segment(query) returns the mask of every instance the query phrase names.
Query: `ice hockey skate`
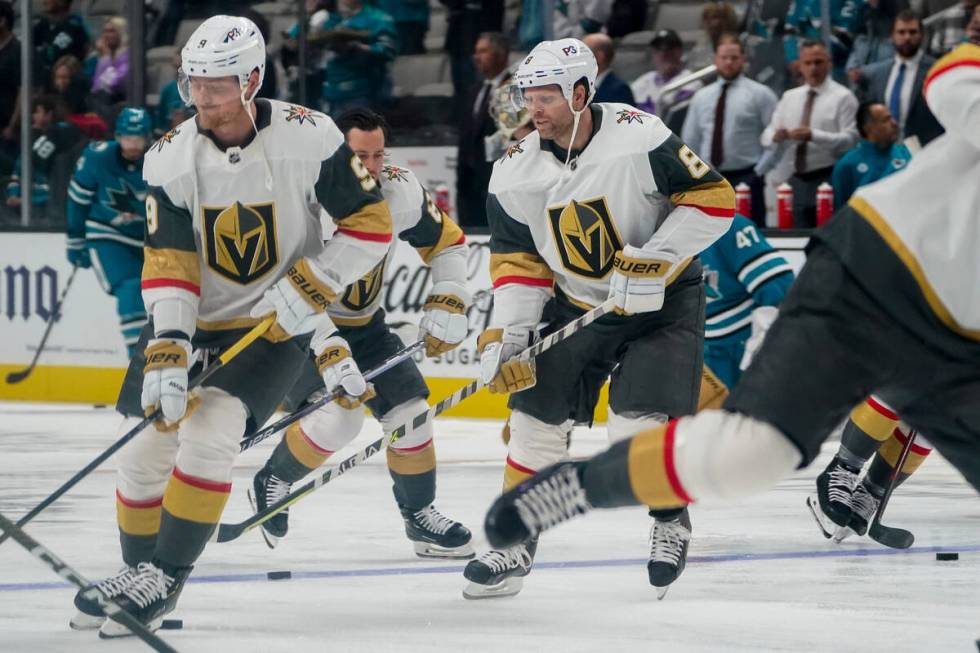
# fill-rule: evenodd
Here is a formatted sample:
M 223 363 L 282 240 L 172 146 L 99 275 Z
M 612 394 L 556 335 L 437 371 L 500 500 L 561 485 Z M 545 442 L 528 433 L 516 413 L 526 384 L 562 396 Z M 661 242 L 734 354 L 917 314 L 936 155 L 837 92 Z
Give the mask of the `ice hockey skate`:
M 74 603 L 77 611 L 70 621 L 70 628 L 77 630 L 91 630 L 98 629 L 105 622 L 106 618 L 102 608 L 96 600 L 86 597 L 81 590 L 75 594 Z M 126 565 L 115 575 L 107 578 L 100 582 L 96 586 L 103 596 L 109 599 L 114 599 L 120 595 L 126 586 L 136 574 L 136 568 Z
M 688 511 L 686 507 L 679 516 L 671 520 L 655 520 L 650 532 L 650 555 L 647 567 L 650 584 L 657 588 L 658 600 L 663 600 L 671 584 L 676 581 L 685 568 L 688 548 L 692 532 L 692 527 Z
M 256 513 L 260 512 L 289 494 L 291 488 L 291 484 L 280 479 L 269 472 L 268 467 L 263 467 L 256 475 L 253 480 L 253 486 L 247 493 L 251 506 Z M 269 548 L 275 548 L 278 543 L 288 532 L 288 507 L 270 518 L 261 524 L 261 533 Z
M 433 505 L 417 510 L 399 506 L 405 525 L 406 535 L 413 543 L 416 555 L 423 558 L 458 559 L 472 558 L 475 554 L 471 544 L 472 534 L 465 526 L 442 515 Z
M 852 510 L 852 495 L 857 484 L 859 471 L 842 464 L 836 456 L 816 479 L 816 492 L 807 498 L 807 504 L 825 538 L 832 538 L 839 528 L 847 526 Z
M 151 632 L 159 629 L 165 615 L 173 611 L 185 582 L 192 568 L 188 567 L 173 569 L 168 573 L 155 563 L 139 563 L 135 572 L 131 576 L 116 601 L 120 608 L 145 625 Z M 131 636 L 132 632 L 124 625 L 111 619 L 106 619 L 100 629 L 99 636 L 104 639 L 108 639 Z
M 475 599 L 498 598 L 516 595 L 522 590 L 524 577 L 530 573 L 537 544 L 536 539 L 524 544 L 520 544 L 501 550 L 491 549 L 468 563 L 464 571 L 464 577 L 471 582 L 462 590 L 465 599 Z

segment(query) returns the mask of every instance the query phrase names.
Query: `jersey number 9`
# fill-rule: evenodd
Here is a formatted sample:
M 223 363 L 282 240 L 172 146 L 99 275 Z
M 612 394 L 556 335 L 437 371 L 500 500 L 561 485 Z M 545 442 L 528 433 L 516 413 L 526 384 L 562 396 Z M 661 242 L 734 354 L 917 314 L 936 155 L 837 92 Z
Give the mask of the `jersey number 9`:
M 350 164 L 355 175 L 358 179 L 363 190 L 366 191 L 370 191 L 377 187 L 377 183 L 358 156 L 356 155 L 351 157 Z

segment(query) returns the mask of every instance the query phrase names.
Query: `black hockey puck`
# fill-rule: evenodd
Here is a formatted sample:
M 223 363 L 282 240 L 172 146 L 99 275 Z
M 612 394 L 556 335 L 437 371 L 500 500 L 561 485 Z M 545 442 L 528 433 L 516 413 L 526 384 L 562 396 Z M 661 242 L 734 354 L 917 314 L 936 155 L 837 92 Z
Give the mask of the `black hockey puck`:
M 93 408 L 98 409 L 102 409 L 106 408 L 106 404 L 94 404 Z
M 164 619 L 161 624 L 161 629 L 167 630 L 171 630 L 182 629 L 183 623 L 181 619 Z
M 271 571 L 267 573 L 267 579 L 272 580 L 291 579 L 291 571 Z
M 937 552 L 936 555 L 936 561 L 955 561 L 959 559 L 959 554 L 955 552 Z

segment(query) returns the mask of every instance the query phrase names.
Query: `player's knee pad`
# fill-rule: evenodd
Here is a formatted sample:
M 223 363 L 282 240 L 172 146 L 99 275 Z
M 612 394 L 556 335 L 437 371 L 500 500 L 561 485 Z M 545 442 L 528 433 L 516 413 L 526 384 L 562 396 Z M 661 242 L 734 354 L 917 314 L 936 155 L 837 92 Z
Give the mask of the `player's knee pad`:
M 556 425 L 548 424 L 516 409 L 511 415 L 510 420 L 511 439 L 510 437 L 508 458 L 525 468 L 537 471 L 544 467 L 559 461 L 566 455 L 568 436 L 573 424 L 571 419 Z
M 400 426 L 411 421 L 416 416 L 428 410 L 428 405 L 421 397 L 403 403 L 393 408 L 380 418 L 384 433 L 388 435 Z M 433 436 L 432 421 L 428 420 L 421 426 L 416 429 L 407 432 L 405 436 L 392 444 L 391 448 L 395 451 L 417 448 L 431 440 Z
M 318 448 L 326 452 L 333 453 L 344 447 L 356 438 L 363 426 L 364 420 L 364 409 L 360 407 L 353 409 L 346 409 L 336 402 L 332 401 L 322 408 L 305 417 L 299 422 L 304 435 Z
M 642 413 L 630 411 L 621 415 L 614 412 L 610 406 L 608 411 L 607 426 L 607 439 L 612 444 L 628 438 L 642 431 L 658 427 L 664 424 L 670 419 L 668 415 L 661 413 Z
M 200 390 L 200 406 L 182 422 L 178 430 L 179 447 L 175 466 L 185 474 L 203 479 L 225 482 L 230 480 L 233 463 L 240 450 L 240 441 L 246 431 L 247 411 L 241 400 L 218 388 L 207 387 Z
M 158 431 L 151 425 L 136 436 L 123 448 L 120 454 L 117 476 L 117 489 L 124 498 L 136 501 L 141 501 L 158 498 L 162 496 L 175 461 L 178 447 L 177 434 Z M 121 436 L 136 426 L 142 419 L 134 417 L 123 418 L 116 437 Z
M 679 420 L 674 428 L 673 463 L 678 479 L 688 496 L 697 499 L 733 499 L 764 491 L 792 472 L 801 460 L 801 454 L 795 445 L 775 427 L 768 423 L 742 414 L 716 410 L 708 410 Z

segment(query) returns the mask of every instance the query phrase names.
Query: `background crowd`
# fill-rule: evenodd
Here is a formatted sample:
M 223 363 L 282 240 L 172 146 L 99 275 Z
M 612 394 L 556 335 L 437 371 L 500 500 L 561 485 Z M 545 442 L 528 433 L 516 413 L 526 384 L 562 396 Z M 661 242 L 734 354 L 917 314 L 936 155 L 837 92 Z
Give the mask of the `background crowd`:
M 261 96 L 300 102 L 332 114 L 360 104 L 383 111 L 394 128 L 393 144 L 457 144 L 457 217 L 464 227 L 485 226 L 484 197 L 491 166 L 508 139 L 521 138 L 531 127 L 504 104 L 511 69 L 524 53 L 540 40 L 573 36 L 584 39 L 596 55 L 600 70 L 596 101 L 628 103 L 660 117 L 700 155 L 735 184 L 744 183 L 752 190 L 751 216 L 759 225 L 774 224 L 775 189 L 786 181 L 793 189 L 793 226 L 815 225 L 817 187 L 829 181 L 839 205 L 858 187 L 902 167 L 915 151 L 943 132 L 920 94 L 925 74 L 935 59 L 965 40 L 980 44 L 980 0 L 829 0 L 829 20 L 823 20 L 820 0 L 751 0 L 747 2 L 673 0 L 570 0 L 548 4 L 537 0 L 306 0 L 306 30 L 299 29 L 293 0 L 257 3 L 228 1 L 151 0 L 146 3 L 146 99 L 127 98 L 130 68 L 125 2 L 106 0 L 48 0 L 34 1 L 31 115 L 20 115 L 20 19 L 10 1 L 0 0 L 0 178 L 6 191 L 0 224 L 15 225 L 23 191 L 18 183 L 20 120 L 31 122 L 34 226 L 63 227 L 64 201 L 72 166 L 87 142 L 111 137 L 110 128 L 123 105 L 145 104 L 153 112 L 155 133 L 161 134 L 191 115 L 177 93 L 176 76 L 180 47 L 202 18 L 218 13 L 242 13 L 252 18 L 264 33 L 270 52 Z M 300 38 L 306 31 L 306 70 L 300 70 Z

